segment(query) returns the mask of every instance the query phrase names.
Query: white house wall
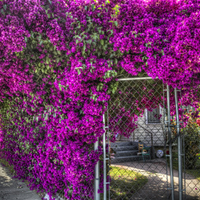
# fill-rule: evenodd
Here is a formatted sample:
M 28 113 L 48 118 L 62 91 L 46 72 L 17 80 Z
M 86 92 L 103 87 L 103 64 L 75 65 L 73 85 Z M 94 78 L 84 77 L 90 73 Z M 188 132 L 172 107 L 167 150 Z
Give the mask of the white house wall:
M 121 138 L 122 141 L 135 141 L 139 140 L 145 143 L 150 146 L 151 146 L 151 135 L 148 131 L 152 132 L 153 134 L 153 146 L 164 146 L 164 138 L 163 127 L 164 129 L 163 123 L 157 124 L 148 124 L 147 121 L 147 111 L 146 109 L 142 117 L 139 117 L 137 122 L 138 126 L 130 137 L 129 139 L 123 136 Z M 164 114 L 163 110 L 161 107 L 160 110 L 160 114 L 161 112 L 163 117 Z M 162 116 L 161 118 L 161 122 L 163 122 L 163 118 Z

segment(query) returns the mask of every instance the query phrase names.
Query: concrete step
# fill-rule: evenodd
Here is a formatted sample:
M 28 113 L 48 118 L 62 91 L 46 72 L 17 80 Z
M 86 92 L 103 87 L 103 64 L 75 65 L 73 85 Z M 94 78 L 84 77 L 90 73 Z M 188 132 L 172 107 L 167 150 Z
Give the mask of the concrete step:
M 135 146 L 131 146 L 133 145 L 129 146 L 120 146 L 110 147 L 113 148 L 114 151 L 128 151 L 135 150 L 139 149 Z
M 138 151 L 139 150 L 132 150 L 130 151 L 117 151 L 115 155 L 115 157 L 128 156 L 130 156 L 137 155 Z
M 112 146 L 110 147 L 115 147 L 116 145 L 119 146 L 128 146 L 132 145 L 132 142 L 131 141 L 128 141 L 124 142 L 117 142 L 109 144 Z

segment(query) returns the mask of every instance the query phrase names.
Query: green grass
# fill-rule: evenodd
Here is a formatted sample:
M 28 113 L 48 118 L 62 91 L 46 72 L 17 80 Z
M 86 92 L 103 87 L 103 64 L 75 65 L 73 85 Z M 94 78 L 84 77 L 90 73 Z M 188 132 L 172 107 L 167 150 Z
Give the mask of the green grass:
M 187 169 L 185 171 L 186 173 L 192 175 L 197 179 L 200 181 L 200 159 L 198 159 L 196 163 L 195 169 L 189 169 L 191 170 Z M 178 170 L 178 155 L 177 153 L 173 153 L 173 169 Z M 169 159 L 167 159 L 168 165 L 169 167 Z
M 124 169 L 119 167 L 111 167 L 110 171 L 111 181 L 110 190 L 110 194 L 111 200 L 120 200 L 122 199 L 127 200 L 133 197 L 134 193 L 136 192 L 145 185 L 148 181 L 147 177 L 146 177 L 139 173 L 135 172 L 131 170 Z

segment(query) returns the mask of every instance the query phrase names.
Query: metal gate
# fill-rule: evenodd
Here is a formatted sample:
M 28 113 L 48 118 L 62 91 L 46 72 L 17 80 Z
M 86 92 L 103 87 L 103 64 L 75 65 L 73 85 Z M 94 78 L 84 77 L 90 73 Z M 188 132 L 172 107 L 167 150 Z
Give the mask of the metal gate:
M 165 86 L 160 80 L 147 77 L 138 77 L 134 78 L 124 78 L 118 80 L 118 92 L 111 96 L 107 113 L 104 115 L 105 131 L 103 138 L 104 168 L 103 172 L 104 182 L 103 181 L 104 191 L 102 197 L 96 193 L 95 200 L 101 199 L 106 200 L 128 200 L 175 199 L 183 200 L 184 199 L 200 199 L 198 184 L 200 184 L 198 180 L 195 185 L 198 189 L 194 188 L 188 193 L 186 189 L 188 186 L 185 180 L 185 154 L 184 131 L 180 128 L 179 111 L 180 101 L 180 91 Z M 170 103 L 175 105 L 176 111 L 174 115 L 175 119 L 170 116 Z M 174 99 L 170 101 L 170 95 L 174 95 Z M 177 169 L 173 166 L 176 160 Z M 98 176 L 98 170 L 96 170 L 96 179 Z M 109 151 L 106 151 L 107 144 Z

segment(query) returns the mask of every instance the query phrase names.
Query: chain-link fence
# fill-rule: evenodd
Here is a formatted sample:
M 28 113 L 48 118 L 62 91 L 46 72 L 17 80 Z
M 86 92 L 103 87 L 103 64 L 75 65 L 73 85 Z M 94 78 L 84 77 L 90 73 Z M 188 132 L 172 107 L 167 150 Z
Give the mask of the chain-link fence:
M 200 199 L 200 161 L 198 156 L 200 152 L 199 145 L 199 128 L 195 123 L 189 122 L 185 128 L 177 128 L 177 120 L 171 119 L 169 124 L 168 118 L 169 106 L 167 101 L 171 101 L 167 96 L 167 87 L 158 79 L 153 80 L 149 78 L 138 77 L 136 78 L 123 78 L 118 80 L 118 92 L 111 96 L 109 106 L 106 118 L 107 132 L 107 141 L 109 141 L 110 158 L 109 167 L 106 174 L 110 176 L 110 185 L 109 190 L 106 195 L 106 199 L 112 200 L 133 199 L 137 200 L 167 199 Z M 181 161 L 181 165 L 177 164 Z M 175 98 L 173 103 L 175 104 Z

